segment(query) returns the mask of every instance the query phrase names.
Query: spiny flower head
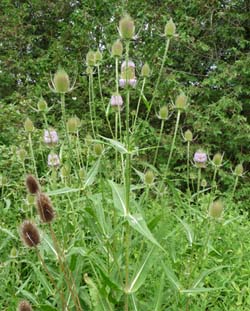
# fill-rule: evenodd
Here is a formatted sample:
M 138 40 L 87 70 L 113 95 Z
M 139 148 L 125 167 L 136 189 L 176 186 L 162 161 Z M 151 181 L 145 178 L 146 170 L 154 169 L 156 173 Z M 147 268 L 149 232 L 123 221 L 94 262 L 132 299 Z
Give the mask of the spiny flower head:
M 210 205 L 209 210 L 209 216 L 215 218 L 220 218 L 222 214 L 224 207 L 223 202 L 221 200 L 217 200 L 215 201 Z
M 123 52 L 123 47 L 122 43 L 119 39 L 115 41 L 112 46 L 112 51 L 111 53 L 113 57 L 121 57 Z
M 95 53 L 95 61 L 96 65 L 99 65 L 101 63 L 102 59 L 102 52 L 101 54 L 100 50 L 97 50 Z
M 50 153 L 48 156 L 48 166 L 50 166 L 55 167 L 60 165 L 60 160 L 58 155 L 54 153 Z
M 149 65 L 147 64 L 149 63 L 145 63 L 142 68 L 141 71 L 141 76 L 145 78 L 150 76 L 150 71 L 151 73 Z
M 47 223 L 52 222 L 55 216 L 55 212 L 53 208 L 52 204 L 48 196 L 43 193 L 39 193 L 37 197 L 37 201 L 36 202 L 38 213 L 42 222 Z
M 212 164 L 213 162 L 214 166 L 219 167 L 222 165 L 223 155 L 220 153 L 216 153 L 213 157 Z
M 193 135 L 191 131 L 190 130 L 186 130 L 184 134 L 184 138 L 186 142 L 191 142 L 193 139 Z
M 86 62 L 88 67 L 92 67 L 95 66 L 96 62 L 96 56 L 94 51 L 91 50 L 87 53 L 86 58 Z
M 21 301 L 20 301 L 18 306 L 17 311 L 32 311 L 32 308 L 29 302 L 25 300 Z
M 26 132 L 30 133 L 34 131 L 35 127 L 34 129 L 34 125 L 33 122 L 28 118 L 27 118 L 24 123 L 24 127 Z
M 119 25 L 119 31 L 122 38 L 123 39 L 127 40 L 131 40 L 133 38 L 135 30 L 134 22 L 132 18 L 128 15 L 126 15 L 120 20 Z
M 34 247 L 36 247 L 40 242 L 40 235 L 38 230 L 35 224 L 31 223 L 33 222 L 26 220 L 22 223 L 20 230 L 20 235 L 25 245 L 31 248 Z
M 110 105 L 114 108 L 118 109 L 122 109 L 121 108 L 123 104 L 123 100 L 120 94 L 113 94 L 111 97 L 110 101 Z
M 203 150 L 199 150 L 195 152 L 194 157 L 193 159 L 197 167 L 205 167 L 206 165 L 207 160 L 207 156 L 205 152 Z
M 165 36 L 169 38 L 170 38 L 174 36 L 176 32 L 176 27 L 172 19 L 172 17 L 167 23 L 165 27 Z
M 39 184 L 37 180 L 34 176 L 30 175 L 29 174 L 26 178 L 26 185 L 28 190 L 31 194 L 35 194 L 39 192 L 40 190 Z
M 70 82 L 69 77 L 65 70 L 61 68 L 62 69 L 58 69 L 54 76 L 52 83 L 54 88 L 55 92 L 60 93 L 66 93 L 70 91 Z
M 187 96 L 183 93 L 182 93 L 178 95 L 175 102 L 175 107 L 180 110 L 185 110 L 187 107 Z
M 41 97 L 38 102 L 37 106 L 39 111 L 44 112 L 46 112 L 48 108 L 47 102 L 42 98 L 44 97 Z
M 242 164 L 239 164 L 235 167 L 234 174 L 239 177 L 243 176 L 244 169 Z
M 168 116 L 168 107 L 165 105 L 161 107 L 159 113 L 159 118 L 162 120 L 167 120 Z
M 49 145 L 52 145 L 58 143 L 59 140 L 58 135 L 56 131 L 57 130 L 51 129 L 47 130 L 45 130 L 44 133 L 44 142 Z

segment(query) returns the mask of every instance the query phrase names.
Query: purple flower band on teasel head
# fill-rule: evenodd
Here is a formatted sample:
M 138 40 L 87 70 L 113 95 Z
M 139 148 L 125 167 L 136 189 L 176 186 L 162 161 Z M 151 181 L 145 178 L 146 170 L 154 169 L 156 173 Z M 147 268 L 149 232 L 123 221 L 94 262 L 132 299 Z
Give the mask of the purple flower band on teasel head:
M 132 67 L 135 68 L 135 65 L 133 61 L 129 60 L 128 63 L 128 67 Z M 126 61 L 123 61 L 122 65 L 121 66 L 121 70 L 125 69 L 126 67 Z
M 121 96 L 122 95 L 116 94 L 118 95 L 112 95 L 111 98 L 110 102 L 111 106 L 116 107 L 121 107 L 123 104 L 123 100 Z
M 132 87 L 134 88 L 136 86 L 137 80 L 135 79 L 128 79 L 128 84 Z M 120 80 L 119 78 L 119 84 L 121 88 L 124 88 L 126 85 L 126 79 L 121 78 Z
M 207 157 L 206 153 L 200 150 L 198 151 L 196 151 L 194 155 L 194 159 L 193 157 L 194 162 L 199 163 L 206 163 L 207 161 Z
M 51 154 L 48 155 L 48 166 L 50 166 L 55 167 L 60 165 L 60 160 L 58 155 L 56 154 L 51 153 Z
M 58 141 L 59 140 L 57 132 L 54 130 L 45 130 L 44 133 L 44 142 L 47 144 L 56 144 Z

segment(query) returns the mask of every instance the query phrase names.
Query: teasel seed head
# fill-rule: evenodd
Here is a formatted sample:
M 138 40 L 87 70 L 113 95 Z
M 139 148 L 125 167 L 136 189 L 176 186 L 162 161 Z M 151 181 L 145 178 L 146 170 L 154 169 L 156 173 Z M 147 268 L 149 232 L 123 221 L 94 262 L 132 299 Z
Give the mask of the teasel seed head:
M 62 94 L 66 93 L 70 91 L 70 82 L 69 77 L 65 70 L 61 68 L 59 69 L 58 69 L 54 76 L 53 80 L 53 84 L 54 88 L 57 93 L 62 93 Z
M 102 144 L 98 143 L 94 145 L 94 153 L 98 156 L 100 156 L 101 155 L 103 151 L 103 147 Z
M 45 101 L 43 97 L 41 97 L 38 102 L 37 106 L 39 111 L 42 112 L 46 112 L 48 108 L 47 102 Z
M 95 61 L 96 65 L 100 65 L 101 62 L 103 57 L 102 56 L 102 52 L 101 54 L 100 50 L 97 50 L 95 53 Z
M 151 185 L 153 183 L 154 179 L 154 173 L 150 170 L 149 170 L 145 173 L 144 178 L 144 180 L 146 185 Z
M 67 128 L 69 133 L 74 133 L 76 132 L 79 125 L 79 119 L 75 117 L 71 117 L 73 118 L 68 119 L 67 124 Z
M 25 220 L 22 224 L 20 230 L 20 235 L 25 245 L 31 248 L 33 247 L 37 247 L 40 242 L 40 235 L 38 230 L 35 224 L 34 225 L 31 221 Z
M 55 216 L 55 212 L 51 202 L 48 196 L 43 193 L 39 193 L 37 197 L 36 203 L 37 207 L 38 213 L 42 222 L 47 223 L 48 223 L 52 222 Z
M 191 131 L 190 130 L 186 130 L 184 134 L 184 138 L 186 142 L 191 142 L 193 139 L 193 135 Z
M 149 65 L 147 64 L 149 63 L 145 63 L 142 68 L 141 72 L 141 76 L 145 78 L 150 76 L 150 71 L 151 73 Z
M 159 118 L 162 120 L 167 120 L 168 116 L 168 107 L 165 105 L 161 107 L 159 113 Z
M 32 308 L 29 302 L 25 300 L 21 301 L 20 300 L 17 311 L 32 311 Z
M 39 184 L 37 180 L 34 176 L 30 175 L 29 174 L 26 178 L 26 184 L 28 191 L 32 194 L 37 194 L 40 190 Z
M 24 149 L 22 148 L 18 150 L 17 153 L 18 156 L 21 162 L 24 162 L 25 158 L 26 160 L 27 155 L 27 151 Z
M 215 201 L 210 205 L 209 210 L 209 216 L 215 218 L 220 218 L 222 214 L 224 207 L 223 202 L 221 200 L 217 200 Z
M 244 169 L 242 164 L 238 164 L 235 168 L 234 173 L 236 176 L 241 177 L 243 175 Z
M 222 165 L 223 155 L 220 153 L 216 153 L 213 158 L 212 163 L 213 161 L 214 166 L 219 167 Z
M 123 39 L 127 40 L 131 40 L 133 38 L 135 30 L 134 22 L 132 18 L 128 15 L 126 15 L 120 20 L 119 24 L 119 28 L 120 34 L 122 38 Z
M 174 36 L 176 31 L 176 27 L 172 19 L 172 17 L 167 23 L 165 27 L 165 36 L 169 38 L 173 37 Z
M 111 53 L 113 57 L 121 57 L 123 52 L 123 47 L 122 43 L 119 39 L 115 41 L 112 46 L 112 51 Z
M 204 188 L 208 187 L 207 186 L 207 182 L 206 179 L 202 179 L 201 183 L 201 187 Z
M 86 62 L 88 67 L 92 67 L 95 66 L 96 62 L 96 60 L 95 56 L 96 56 L 94 51 L 91 50 L 87 53 L 86 58 Z
M 175 102 L 175 107 L 180 110 L 185 110 L 187 107 L 187 96 L 183 93 L 182 93 L 178 95 Z
M 24 127 L 26 132 L 30 133 L 34 131 L 35 127 L 34 129 L 34 125 L 33 122 L 28 118 L 27 118 L 24 123 Z
M 64 165 L 61 169 L 61 176 L 64 178 L 69 176 L 70 174 L 70 167 L 68 165 Z

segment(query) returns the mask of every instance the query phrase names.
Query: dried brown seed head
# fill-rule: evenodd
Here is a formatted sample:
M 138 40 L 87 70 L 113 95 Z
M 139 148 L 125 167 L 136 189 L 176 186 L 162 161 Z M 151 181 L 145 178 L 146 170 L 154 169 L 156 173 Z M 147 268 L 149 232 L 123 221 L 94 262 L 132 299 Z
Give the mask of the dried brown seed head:
M 55 212 L 53 208 L 52 204 L 48 196 L 43 193 L 40 193 L 37 197 L 37 202 L 36 200 L 37 205 L 37 209 L 42 222 L 47 223 L 51 222 L 54 218 L 55 216 Z
M 39 184 L 37 180 L 34 176 L 30 175 L 28 175 L 26 179 L 26 185 L 28 190 L 31 194 L 35 194 L 39 192 Z
M 17 311 L 32 311 L 32 308 L 29 302 L 25 300 L 24 300 L 19 303 Z
M 29 247 L 36 247 L 40 242 L 40 235 L 38 230 L 35 224 L 31 223 L 33 222 L 26 220 L 22 223 L 20 231 L 20 235 L 25 245 Z

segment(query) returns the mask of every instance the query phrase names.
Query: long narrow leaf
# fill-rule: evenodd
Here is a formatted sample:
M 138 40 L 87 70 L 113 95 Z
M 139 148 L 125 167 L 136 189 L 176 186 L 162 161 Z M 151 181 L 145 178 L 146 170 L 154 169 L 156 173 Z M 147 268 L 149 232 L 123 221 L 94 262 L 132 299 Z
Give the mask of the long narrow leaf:
M 171 284 L 174 289 L 180 291 L 182 287 L 183 288 L 174 272 L 171 268 L 166 266 L 164 262 L 163 265 L 166 275 L 168 278 Z
M 122 216 L 126 216 L 125 196 L 124 187 L 121 186 L 114 182 L 110 180 L 109 179 L 109 184 L 112 190 L 112 191 L 114 206 L 118 211 L 121 217 Z

